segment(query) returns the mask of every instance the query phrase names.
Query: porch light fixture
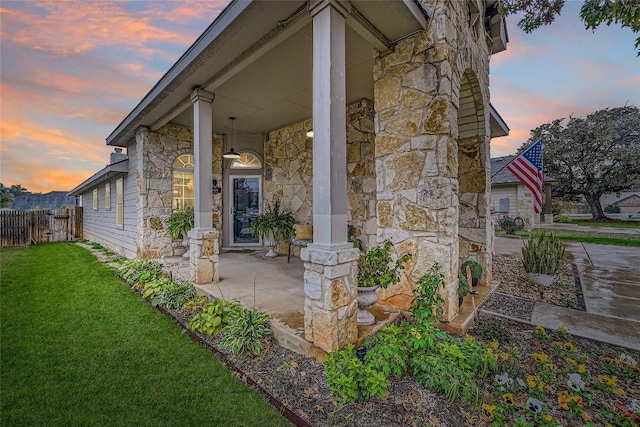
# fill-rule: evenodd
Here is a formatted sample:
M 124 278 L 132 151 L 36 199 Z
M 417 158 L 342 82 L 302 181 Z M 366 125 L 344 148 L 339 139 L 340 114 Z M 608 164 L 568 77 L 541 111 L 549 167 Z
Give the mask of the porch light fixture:
M 312 127 L 311 129 L 307 130 L 306 135 L 307 137 L 312 138 L 313 138 L 314 134 Z
M 223 158 L 230 159 L 238 159 L 241 157 L 238 153 L 234 151 L 233 146 L 231 149 L 223 154 Z M 236 118 L 232 116 L 228 118 L 231 120 L 231 143 L 233 143 L 234 125 L 234 121 Z

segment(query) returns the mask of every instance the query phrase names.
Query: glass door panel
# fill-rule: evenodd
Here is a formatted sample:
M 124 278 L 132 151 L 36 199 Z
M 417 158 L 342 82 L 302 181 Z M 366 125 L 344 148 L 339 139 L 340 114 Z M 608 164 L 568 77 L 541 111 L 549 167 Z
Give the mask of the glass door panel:
M 245 177 L 231 176 L 231 196 L 232 200 L 231 215 L 232 230 L 231 231 L 231 241 L 233 245 L 255 245 L 260 244 L 260 239 L 253 236 L 253 231 L 251 224 L 260 213 L 261 187 L 261 177 L 257 176 Z

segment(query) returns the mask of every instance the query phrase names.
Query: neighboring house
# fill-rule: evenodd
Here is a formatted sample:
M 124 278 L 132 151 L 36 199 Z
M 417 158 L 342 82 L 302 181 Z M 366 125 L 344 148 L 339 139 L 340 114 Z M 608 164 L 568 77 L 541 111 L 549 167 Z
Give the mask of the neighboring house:
M 76 205 L 76 201 L 74 197 L 67 195 L 68 191 L 53 191 L 45 194 L 39 193 L 25 193 L 16 195 L 10 207 L 13 210 L 24 211 L 38 209 L 55 209 L 63 207 L 72 207 Z
M 524 219 L 526 226 L 533 226 L 540 223 L 540 215 L 535 213 L 533 195 L 530 190 L 523 185 L 506 167 L 517 155 L 491 158 L 491 194 L 490 209 L 492 218 L 496 219 L 504 215 L 515 216 L 519 216 Z M 557 182 L 557 179 L 551 177 L 545 176 L 544 181 L 545 194 L 542 199 L 546 202 L 543 206 L 543 212 L 550 215 L 551 213 L 551 205 L 546 201 L 550 199 L 551 186 Z
M 620 213 L 625 214 L 631 214 L 640 213 L 640 189 L 636 189 L 634 190 L 630 190 L 613 193 L 607 193 L 600 197 L 601 206 L 604 208 L 609 205 L 616 205 L 620 207 Z
M 313 243 L 301 252 L 306 268 L 301 283 L 305 291 L 305 338 L 327 352 L 357 339 L 355 269 L 359 252 L 346 242 L 348 225 L 366 248 L 391 238 L 399 254 L 410 253 L 413 257 L 402 283 L 379 294 L 383 300 L 402 294 L 410 299 L 412 286 L 435 261 L 440 264 L 446 280 L 444 321 L 450 321 L 457 315 L 457 272 L 461 260 L 474 259 L 485 267 L 487 281 L 491 280 L 491 226 L 489 207 L 489 140 L 509 130 L 489 104 L 489 57 L 506 48 L 506 25 L 497 12 L 497 1 L 347 1 L 330 0 L 246 1 L 233 1 L 106 139 L 108 145 L 126 148 L 128 159 L 111 164 L 70 192 L 83 199 L 85 236 L 129 257 L 158 257 L 173 254 L 173 242 L 165 227 L 172 208 L 194 204 L 196 226 L 190 233 L 191 280 L 199 284 L 218 280 L 220 246 L 261 246 L 246 230 L 266 203 L 278 200 L 302 224 L 313 224 Z M 241 156 L 232 160 L 222 156 L 232 150 Z

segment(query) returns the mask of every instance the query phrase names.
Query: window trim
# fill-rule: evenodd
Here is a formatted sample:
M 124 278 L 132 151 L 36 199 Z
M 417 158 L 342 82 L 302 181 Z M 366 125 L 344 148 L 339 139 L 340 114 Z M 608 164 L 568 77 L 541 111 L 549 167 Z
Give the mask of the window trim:
M 111 186 L 109 181 L 105 185 L 104 189 L 105 193 L 105 203 L 104 203 L 106 212 L 111 210 Z
M 98 209 L 98 188 L 94 188 L 92 194 L 92 206 L 94 211 L 97 211 Z
M 182 192 L 182 197 L 176 196 L 176 193 L 180 194 L 180 191 L 177 189 L 175 181 L 177 177 L 176 174 L 178 173 L 182 175 L 180 186 L 185 187 L 185 174 L 187 180 L 189 174 L 193 186 L 195 185 L 194 162 L 194 156 L 190 153 L 184 153 L 175 158 L 172 164 L 172 182 L 171 186 L 172 196 L 172 209 L 184 208 L 188 206 L 194 206 L 195 202 L 195 194 L 194 192 L 193 197 L 189 198 L 184 197 L 184 189 Z
M 116 219 L 115 217 L 116 226 L 124 228 L 124 194 L 123 177 L 118 177 L 115 182 L 116 190 Z

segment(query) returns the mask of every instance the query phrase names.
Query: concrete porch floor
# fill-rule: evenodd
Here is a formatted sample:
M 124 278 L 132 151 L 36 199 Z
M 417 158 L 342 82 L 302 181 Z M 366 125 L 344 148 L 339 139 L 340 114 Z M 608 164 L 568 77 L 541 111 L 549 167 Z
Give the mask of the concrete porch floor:
M 304 339 L 304 302 L 305 298 L 303 282 L 304 264 L 299 257 L 291 257 L 291 261 L 287 264 L 287 255 L 281 255 L 275 258 L 265 258 L 263 250 L 245 250 L 223 249 L 220 254 L 219 273 L 220 281 L 216 283 L 194 285 L 200 294 L 217 299 L 235 300 L 246 308 L 254 308 L 269 315 L 274 336 L 280 345 L 293 351 L 323 360 L 327 356 L 323 351 Z M 359 334 L 356 345 L 362 344 L 367 337 L 375 333 L 384 326 L 395 321 L 402 315 L 403 309 L 386 304 L 384 300 L 370 308 L 376 319 L 376 324 L 369 326 L 359 327 Z M 481 294 L 473 297 L 475 304 L 471 302 L 472 296 L 466 298 L 458 317 L 449 324 L 441 324 L 447 331 L 460 334 L 464 332 L 471 321 L 478 306 L 495 287 L 479 286 L 474 290 L 479 290 Z M 189 260 L 182 257 L 166 257 L 163 262 L 175 280 L 189 280 Z

